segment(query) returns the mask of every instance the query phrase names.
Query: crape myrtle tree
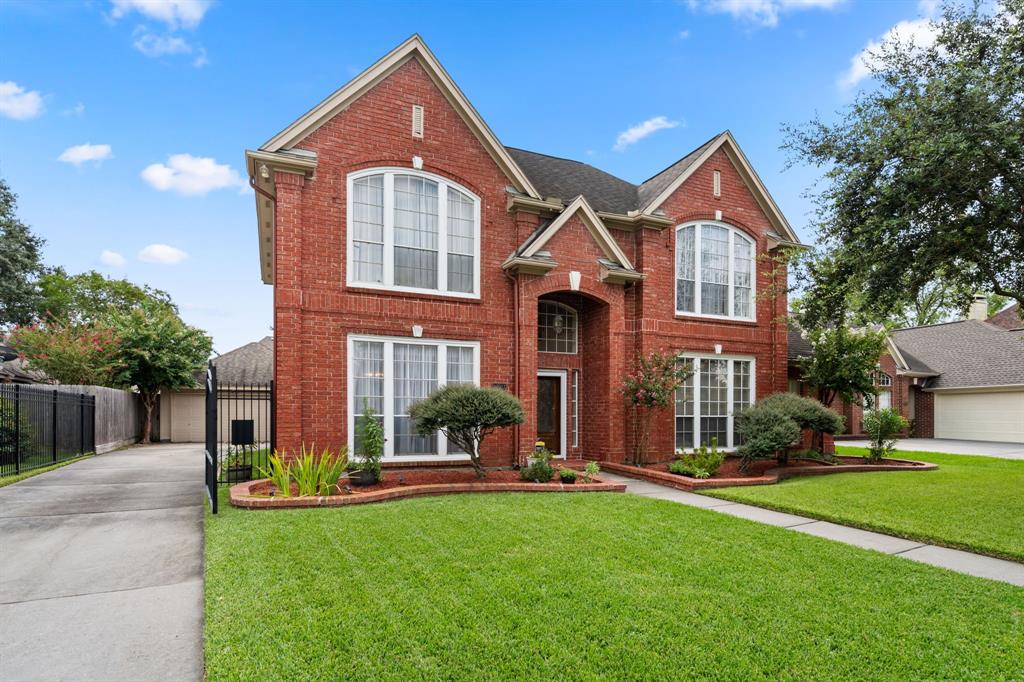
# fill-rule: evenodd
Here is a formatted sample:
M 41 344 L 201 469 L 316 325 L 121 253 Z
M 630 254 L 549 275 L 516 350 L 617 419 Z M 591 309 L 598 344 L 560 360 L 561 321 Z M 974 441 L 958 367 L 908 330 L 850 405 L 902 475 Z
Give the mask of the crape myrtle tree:
M 809 163 L 825 169 L 816 196 L 816 225 L 822 250 L 805 271 L 805 323 L 813 328 L 820 319 L 832 319 L 843 307 L 837 304 L 853 292 L 862 293 L 865 307 L 889 317 L 904 309 L 937 279 L 960 291 L 984 291 L 1024 302 L 1024 0 L 1003 0 L 997 3 L 947 4 L 934 26 L 935 43 L 922 47 L 895 38 L 876 48 L 869 63 L 875 81 L 832 124 L 820 120 L 784 129 L 792 161 Z
M 482 478 L 486 475 L 481 462 L 481 446 L 484 439 L 496 429 L 524 423 L 524 414 L 522 403 L 510 393 L 498 388 L 485 388 L 464 384 L 453 384 L 441 387 L 422 400 L 412 405 L 409 413 L 416 425 L 419 434 L 429 436 L 440 430 L 449 441 L 469 455 L 471 463 L 478 477 Z
M 26 360 L 29 367 L 43 371 L 48 378 L 63 384 L 73 384 L 109 386 L 113 384 L 115 373 L 119 366 L 119 341 L 113 329 L 105 322 L 74 325 L 52 318 L 45 326 L 37 324 L 16 328 L 11 332 L 8 342 Z
M 118 340 L 118 364 L 114 378 L 114 384 L 133 388 L 139 392 L 145 411 L 141 443 L 150 443 L 152 414 L 159 392 L 163 390 L 195 387 L 195 373 L 203 368 L 212 351 L 212 340 L 204 331 L 186 324 L 167 306 L 145 304 L 125 312 L 115 312 L 110 317 L 110 323 Z
M 664 409 L 673 403 L 676 392 L 685 382 L 693 372 L 692 363 L 681 362 L 678 353 L 654 352 L 637 357 L 637 369 L 623 379 L 622 392 L 633 409 L 636 417 L 637 433 L 633 459 L 636 466 L 643 466 L 645 462 L 650 438 L 652 418 L 656 410 Z

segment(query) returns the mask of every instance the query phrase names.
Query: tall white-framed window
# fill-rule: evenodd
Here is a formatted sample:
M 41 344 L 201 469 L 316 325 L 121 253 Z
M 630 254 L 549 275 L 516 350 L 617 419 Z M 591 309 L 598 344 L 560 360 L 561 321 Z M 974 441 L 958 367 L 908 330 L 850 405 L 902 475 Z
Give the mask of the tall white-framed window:
M 756 271 L 755 266 L 755 241 L 741 231 L 724 223 L 703 221 L 681 225 L 676 228 L 676 314 L 683 315 L 749 320 L 755 320 Z
M 684 355 L 678 360 L 692 373 L 676 393 L 676 448 L 688 450 L 702 444 L 710 446 L 712 438 L 716 439 L 719 448 L 732 450 L 740 444 L 735 422 L 735 414 L 752 404 L 754 397 L 754 371 L 755 361 L 751 358 L 720 356 L 702 356 Z
M 392 337 L 349 335 L 348 340 L 348 425 L 350 452 L 358 453 L 355 435 L 356 419 L 365 413 L 365 405 L 369 405 L 382 421 L 386 438 L 384 458 L 400 460 L 404 458 L 460 459 L 467 457 L 454 444 L 449 445 L 441 432 L 426 437 L 418 434 L 408 412 L 411 405 L 428 395 L 439 386 L 456 383 L 479 384 L 480 345 L 474 342 Z
M 437 174 L 403 168 L 373 168 L 352 173 L 347 176 L 347 254 L 346 283 L 351 286 L 435 294 L 466 298 L 480 298 L 480 198 L 465 188 Z
M 875 382 L 878 393 L 877 398 L 871 402 L 870 409 L 889 409 L 892 405 L 891 392 L 893 381 L 891 376 L 881 371 L 875 372 Z
M 573 369 L 571 375 L 571 443 L 572 447 L 579 447 L 579 375 L 580 373 L 578 369 Z
M 569 306 L 555 301 L 541 300 L 538 304 L 538 352 L 576 354 L 578 349 L 578 316 L 576 311 Z

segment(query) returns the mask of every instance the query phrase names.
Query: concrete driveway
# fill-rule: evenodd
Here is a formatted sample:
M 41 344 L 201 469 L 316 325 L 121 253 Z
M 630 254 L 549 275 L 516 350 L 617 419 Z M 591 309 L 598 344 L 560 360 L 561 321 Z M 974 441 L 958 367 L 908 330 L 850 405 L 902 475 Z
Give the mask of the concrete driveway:
M 0 489 L 0 680 L 190 681 L 202 678 L 203 573 L 203 446 L 154 445 L 105 454 Z
M 900 450 L 923 452 L 936 452 L 954 454 L 979 455 L 1010 459 L 1024 459 L 1024 443 L 1005 443 L 981 441 L 919 438 L 898 439 L 896 448 Z M 860 447 L 868 447 L 869 442 L 865 440 L 838 440 L 836 445 L 846 445 Z

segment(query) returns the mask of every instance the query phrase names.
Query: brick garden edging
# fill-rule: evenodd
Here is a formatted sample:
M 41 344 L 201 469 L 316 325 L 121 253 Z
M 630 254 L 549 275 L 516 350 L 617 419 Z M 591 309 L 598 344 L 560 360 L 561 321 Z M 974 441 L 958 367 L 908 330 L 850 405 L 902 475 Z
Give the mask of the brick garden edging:
M 602 470 L 648 481 L 683 490 L 705 489 L 738 486 L 769 485 L 785 479 L 798 476 L 821 475 L 855 472 L 890 471 L 926 471 L 938 469 L 938 465 L 914 460 L 888 459 L 901 464 L 878 464 L 820 465 L 777 467 L 766 470 L 762 476 L 748 477 L 698 479 L 661 471 L 610 462 L 600 462 Z
M 343 495 L 308 497 L 265 497 L 252 495 L 253 490 L 266 487 L 268 479 L 239 483 L 231 487 L 229 495 L 231 506 L 254 509 L 324 507 L 371 503 L 411 497 L 467 493 L 522 492 L 540 493 L 605 492 L 625 492 L 626 484 L 602 482 L 568 484 L 554 483 L 507 482 L 495 483 L 439 483 L 403 486 L 370 492 Z

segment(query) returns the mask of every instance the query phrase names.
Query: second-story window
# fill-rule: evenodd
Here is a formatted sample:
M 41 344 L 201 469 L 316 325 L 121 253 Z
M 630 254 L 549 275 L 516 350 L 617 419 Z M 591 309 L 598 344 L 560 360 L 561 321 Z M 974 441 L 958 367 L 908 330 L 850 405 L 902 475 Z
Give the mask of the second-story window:
M 362 171 L 348 175 L 348 284 L 376 288 L 435 293 L 464 297 L 479 297 L 480 200 L 469 191 L 439 176 L 418 171 L 388 168 Z
M 754 241 L 736 229 L 718 223 L 696 223 L 676 227 L 676 313 L 682 315 L 695 315 L 754 320 Z

